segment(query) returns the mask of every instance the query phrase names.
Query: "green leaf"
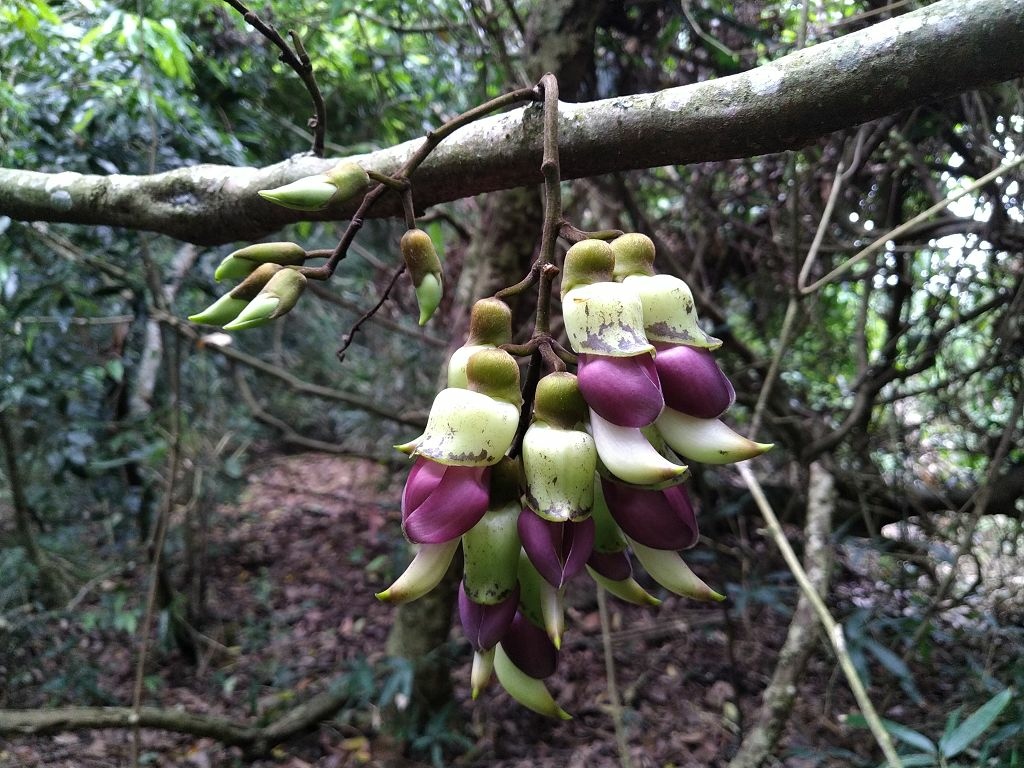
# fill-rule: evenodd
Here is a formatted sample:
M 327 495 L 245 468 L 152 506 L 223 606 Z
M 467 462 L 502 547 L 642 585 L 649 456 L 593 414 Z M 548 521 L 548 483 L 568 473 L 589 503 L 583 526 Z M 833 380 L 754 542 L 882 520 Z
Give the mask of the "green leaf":
M 947 758 L 953 757 L 961 752 L 993 724 L 1012 699 L 1012 690 L 1008 688 L 993 697 L 970 716 L 952 732 L 940 739 L 939 748 L 943 756 Z
M 924 735 L 908 727 L 886 719 L 881 719 L 881 723 L 887 732 L 897 739 L 924 752 L 928 752 L 934 757 L 937 753 L 937 748 L 934 742 Z M 847 718 L 847 724 L 853 727 L 868 727 L 864 715 L 856 714 Z

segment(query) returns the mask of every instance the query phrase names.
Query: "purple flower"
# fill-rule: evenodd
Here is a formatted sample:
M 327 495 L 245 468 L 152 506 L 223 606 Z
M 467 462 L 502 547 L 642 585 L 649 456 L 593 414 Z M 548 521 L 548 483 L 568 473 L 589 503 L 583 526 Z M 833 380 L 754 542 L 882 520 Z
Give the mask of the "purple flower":
M 661 490 L 649 490 L 624 485 L 602 478 L 602 488 L 605 500 L 614 520 L 627 536 L 653 549 L 668 550 L 678 550 L 690 548 L 697 543 L 699 536 L 698 526 L 693 506 L 683 485 L 672 486 Z
M 595 535 L 595 526 L 592 517 L 578 522 L 552 522 L 539 517 L 531 508 L 525 508 L 520 514 L 518 520 L 518 531 L 524 549 L 530 561 L 540 574 L 555 588 L 560 588 L 570 579 L 582 570 L 592 552 Z
M 442 543 L 459 537 L 475 525 L 488 509 L 490 467 L 453 466 L 440 464 L 424 457 L 418 457 L 407 479 L 402 498 L 403 530 L 409 540 L 415 543 Z
M 518 583 L 508 596 L 496 604 L 487 605 L 475 602 L 466 592 L 464 583 L 460 583 L 458 603 L 459 616 L 465 634 L 475 651 L 480 652 L 493 648 L 503 637 L 511 624 L 516 614 L 519 600 L 519 588 Z
M 735 402 L 735 389 L 720 368 L 709 350 L 681 344 L 657 344 L 656 368 L 664 396 L 665 403 L 668 407 L 695 417 L 709 419 L 717 418 Z
M 536 679 L 543 679 L 553 674 L 557 666 L 558 652 L 545 630 L 535 625 L 518 610 L 511 624 L 500 642 L 502 648 L 516 667 L 529 676 Z
M 578 358 L 578 380 L 579 388 L 590 407 L 604 419 L 619 426 L 640 427 L 650 424 L 657 418 L 665 404 L 654 357 L 644 352 L 633 356 L 619 357 L 581 353 Z
M 632 567 L 629 557 L 625 550 L 617 552 L 600 552 L 593 550 L 586 564 L 600 575 L 615 581 L 624 581 L 632 577 Z

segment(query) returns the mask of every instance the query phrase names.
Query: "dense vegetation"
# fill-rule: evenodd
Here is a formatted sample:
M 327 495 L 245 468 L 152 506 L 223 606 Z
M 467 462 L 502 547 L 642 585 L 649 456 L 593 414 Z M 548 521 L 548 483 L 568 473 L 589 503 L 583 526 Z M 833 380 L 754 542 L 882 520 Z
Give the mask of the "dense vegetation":
M 1003 692 L 1024 686 L 1019 585 L 1024 485 L 1022 426 L 1024 327 L 1020 153 L 1024 134 L 1021 85 L 1013 81 L 914 106 L 781 154 L 609 174 L 564 184 L 565 213 L 583 226 L 645 232 L 657 242 L 662 269 L 687 279 L 738 393 L 734 425 L 778 447 L 752 466 L 795 541 L 809 519 L 809 476 L 823 472 L 835 489 L 824 534 L 833 566 L 827 606 L 845 628 L 850 655 L 882 716 L 921 733 L 889 727 L 902 754 L 931 754 L 935 764 L 1015 765 L 1023 758 L 1024 704 Z M 218 296 L 213 268 L 232 247 L 202 247 L 141 231 L 14 220 L 0 209 L 0 669 L 0 707 L 129 704 L 137 676 L 147 703 L 195 708 L 167 691 L 219 692 L 230 720 L 272 720 L 308 681 L 279 656 L 255 660 L 287 606 L 275 546 L 237 599 L 274 609 L 242 626 L 225 615 L 223 596 L 210 595 L 237 513 L 273 514 L 252 489 L 267 490 L 273 458 L 299 449 L 370 459 L 347 492 L 367 503 L 336 503 L 346 518 L 334 531 L 373 531 L 375 552 L 355 552 L 345 564 L 371 591 L 403 564 L 398 522 L 375 506 L 405 471 L 390 447 L 414 434 L 434 394 L 447 348 L 462 343 L 469 304 L 526 273 L 540 232 L 539 196 L 518 189 L 433 207 L 422 221 L 442 253 L 449 292 L 431 325 L 416 327 L 413 290 L 402 282 L 339 363 L 335 352 L 357 318 L 378 300 L 397 264 L 398 221 L 370 221 L 338 273 L 283 321 L 215 344 L 182 319 Z M 257 10 L 268 22 L 301 35 L 326 101 L 328 156 L 345 157 L 417 138 L 460 111 L 554 71 L 567 101 L 593 101 L 724 77 L 927 4 L 873 0 L 645 2 L 404 2 L 320 3 L 290 0 Z M 48 172 L 143 175 L 202 163 L 262 167 L 309 149 L 309 97 L 274 49 L 225 3 L 13 0 L 0 7 L 0 167 Z M 750 647 L 760 674 L 740 680 L 691 658 L 697 683 L 728 679 L 726 701 L 707 705 L 724 728 L 716 751 L 693 758 L 725 765 L 750 733 L 798 594 L 791 575 L 765 539 L 751 495 L 733 471 L 711 468 L 693 477 L 707 543 L 694 556 L 702 574 L 731 596 L 719 613 L 730 656 Z M 463 700 L 396 714 L 416 686 L 400 642 L 385 656 L 373 631 L 329 672 L 348 685 L 321 740 L 294 746 L 309 761 L 380 747 L 384 732 L 419 759 L 472 761 L 535 755 L 502 750 L 460 724 L 474 705 Z M 795 613 L 797 668 L 812 660 L 800 701 L 781 705 L 803 724 L 766 749 L 779 761 L 872 765 L 880 759 L 867 732 L 837 718 L 856 711 L 809 613 Z M 608 710 L 637 748 L 650 705 L 639 688 Z M 280 233 L 310 248 L 333 248 L 345 222 L 300 222 Z M 1004 164 L 1002 173 L 938 213 L 923 212 Z M 851 268 L 815 289 L 814 282 L 897 227 Z M 586 730 L 578 743 L 561 742 L 552 765 L 584 752 Z M 145 636 L 148 584 L 155 584 L 153 630 Z M 646 651 L 683 641 L 658 629 Z M 532 721 L 501 711 L 522 739 Z M 525 330 L 532 308 L 525 298 L 513 311 Z M 345 603 L 343 589 L 324 589 L 315 599 Z M 284 479 L 284 489 L 309 491 L 309 477 Z M 7 733 L 0 764 L 21 738 Z

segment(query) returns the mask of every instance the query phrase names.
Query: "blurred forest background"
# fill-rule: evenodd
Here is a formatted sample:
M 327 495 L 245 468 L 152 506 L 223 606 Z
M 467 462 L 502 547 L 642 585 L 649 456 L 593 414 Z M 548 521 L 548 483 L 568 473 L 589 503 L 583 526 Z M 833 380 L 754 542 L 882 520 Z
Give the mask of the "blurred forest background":
M 410 288 L 403 282 L 338 363 L 339 340 L 382 293 L 396 267 L 400 221 L 369 221 L 338 274 L 284 320 L 219 343 L 182 319 L 219 295 L 212 269 L 233 246 L 206 248 L 139 231 L 0 219 L 0 766 L 79 766 L 146 765 L 554 765 L 876 766 L 881 759 L 826 641 L 771 540 L 735 468 L 698 468 L 692 484 L 705 540 L 687 559 L 728 601 L 715 607 L 674 599 L 650 612 L 611 602 L 604 632 L 592 590 L 578 585 L 570 599 L 570 632 L 552 688 L 574 722 L 549 724 L 494 690 L 468 701 L 468 644 L 449 628 L 450 601 L 408 616 L 372 598 L 409 562 L 397 511 L 406 462 L 390 447 L 418 433 L 448 350 L 463 341 L 469 304 L 526 273 L 538 241 L 542 210 L 537 189 L 511 189 L 432 208 L 424 224 L 442 252 L 449 290 L 438 316 L 419 330 Z M 908 765 L 1024 765 L 1024 598 L 1022 401 L 1024 397 L 1024 223 L 1019 166 L 929 218 L 920 213 L 1021 153 L 1024 125 L 1020 82 L 1010 82 L 896 113 L 783 154 L 607 175 L 564 184 L 566 214 L 581 226 L 647 232 L 658 244 L 661 268 L 689 281 L 707 329 L 725 341 L 718 358 L 739 392 L 731 423 L 777 449 L 750 464 L 843 626 L 850 657 Z M 327 155 L 342 157 L 416 138 L 460 111 L 554 71 L 565 101 L 588 101 L 720 78 L 928 4 L 914 0 L 651 0 L 627 4 L 602 0 L 278 0 L 253 9 L 280 29 L 300 32 L 328 105 Z M 50 172 L 144 174 L 201 163 L 261 167 L 308 149 L 308 96 L 271 46 L 225 4 L 198 1 L 8 0 L 0 5 L 0 166 Z M 884 234 L 909 222 L 840 279 L 804 296 L 796 287 L 806 260 L 809 284 Z M 344 223 L 298 223 L 274 238 L 333 248 Z M 148 729 L 134 734 L 125 720 L 98 722 L 95 707 L 127 707 L 144 704 Z M 514 307 L 525 329 L 531 306 Z

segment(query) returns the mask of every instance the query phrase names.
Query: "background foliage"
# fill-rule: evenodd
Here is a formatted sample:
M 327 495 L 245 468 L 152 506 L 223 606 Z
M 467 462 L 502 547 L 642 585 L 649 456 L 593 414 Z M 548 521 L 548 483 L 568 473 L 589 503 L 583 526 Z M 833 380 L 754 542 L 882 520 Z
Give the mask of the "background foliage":
M 688 278 L 712 333 L 725 339 L 723 366 L 734 377 L 742 428 L 756 427 L 780 446 L 758 469 L 795 533 L 802 522 L 807 467 L 813 460 L 834 473 L 839 490 L 832 611 L 843 620 L 859 668 L 908 752 L 980 764 L 1017 765 L 1024 709 L 1007 690 L 1020 690 L 1020 515 L 1024 514 L 1020 409 L 1024 246 L 1019 170 L 891 241 L 853 272 L 800 302 L 787 328 L 786 309 L 833 184 L 843 177 L 811 279 L 999 164 L 1016 158 L 1024 140 L 1020 84 L 1010 83 L 924 106 L 825 138 L 797 153 L 605 176 L 567 185 L 567 213 L 584 226 L 645 231 L 658 241 L 662 268 Z M 469 245 L 496 224 L 480 199 L 453 204 L 429 215 L 450 286 L 460 286 L 425 333 L 414 328 L 411 291 L 404 285 L 356 342 L 342 365 L 334 353 L 356 316 L 374 303 L 394 269 L 398 229 L 372 223 L 327 288 L 283 323 L 237 336 L 231 347 L 264 363 L 263 370 L 227 357 L 165 319 L 184 316 L 212 300 L 212 266 L 230 249 L 202 250 L 153 235 L 0 219 L 0 705 L 124 702 L 87 640 L 131 646 L 143 611 L 141 576 L 152 557 L 154 521 L 163 505 L 172 512 L 159 598 L 162 643 L 146 680 L 155 692 L 166 678 L 168 658 L 193 660 L 196 690 L 219 685 L 240 713 L 266 712 L 266 696 L 288 690 L 295 677 L 284 662 L 251 678 L 264 681 L 240 692 L 233 671 L 209 661 L 204 636 L 245 651 L 272 633 L 279 606 L 258 578 L 249 594 L 276 608 L 242 628 L 208 614 L 206 584 L 217 555 L 207 541 L 224 521 L 219 503 L 235 501 L 269 457 L 298 447 L 393 461 L 388 452 L 430 404 L 447 343 L 460 338 L 477 263 Z M 274 51 L 225 5 L 185 3 L 14 0 L 0 7 L 0 165 L 53 172 L 143 174 L 202 162 L 263 166 L 308 148 L 306 95 Z M 309 50 L 328 105 L 328 153 L 342 155 L 401 142 L 518 83 L 533 81 L 547 15 L 576 13 L 571 3 L 375 0 L 354 5 L 290 0 L 259 11 L 282 30 L 297 29 Z M 805 45 L 910 9 L 870 0 L 598 3 L 577 65 L 577 99 L 655 90 L 743 71 Z M 703 552 L 720 581 L 730 583 L 729 642 L 758 638 L 759 616 L 788 611 L 795 592 L 754 532 L 755 512 L 735 478 L 718 470 L 696 477 L 706 532 L 717 544 Z M 348 667 L 347 684 L 354 686 L 348 713 L 408 696 L 408 671 L 399 666 Z M 790 740 L 780 753 L 823 764 L 833 759 L 870 763 L 856 730 Z M 438 760 L 467 748 L 443 716 L 400 735 L 422 755 Z M 281 234 L 309 247 L 333 247 L 337 225 L 303 224 Z M 390 554 L 353 559 L 352 565 L 371 573 L 401 562 L 397 527 L 389 528 Z M 748 709 L 762 681 L 734 685 L 733 696 Z M 763 403 L 756 405 L 774 355 L 780 371 Z M 295 385 L 296 380 L 332 390 L 322 399 Z M 387 418 L 352 405 L 353 398 L 375 403 Z M 373 735 L 374 723 L 355 717 L 360 735 Z M 846 700 L 830 704 L 839 715 L 851 710 Z

